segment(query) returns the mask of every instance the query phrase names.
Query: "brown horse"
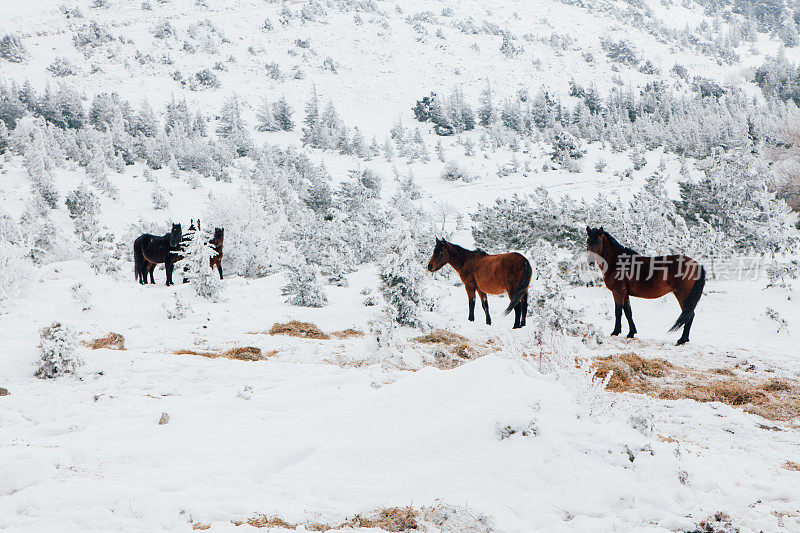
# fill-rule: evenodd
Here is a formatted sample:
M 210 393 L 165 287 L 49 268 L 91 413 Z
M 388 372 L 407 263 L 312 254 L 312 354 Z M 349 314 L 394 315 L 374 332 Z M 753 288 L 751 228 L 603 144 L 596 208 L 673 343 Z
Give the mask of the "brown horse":
M 513 308 L 515 312 L 514 329 L 525 326 L 528 306 L 528 292 L 532 271 L 530 264 L 526 258 L 518 253 L 508 253 L 496 255 L 490 255 L 481 250 L 467 250 L 462 247 L 437 238 L 434 250 L 427 269 L 433 273 L 448 263 L 458 272 L 468 295 L 469 309 L 468 320 L 474 321 L 475 296 L 476 290 L 481 299 L 487 322 L 490 326 L 491 322 L 488 305 L 487 294 L 498 295 L 504 293 L 508 294 L 510 302 L 505 311 L 506 316 Z
M 216 264 L 220 279 L 223 279 L 223 272 L 221 264 L 223 256 L 224 228 L 220 228 L 216 227 L 214 231 L 214 236 L 209 242 L 209 243 L 217 254 L 210 258 L 210 267 L 213 269 Z M 199 219 L 198 224 L 199 226 Z
M 590 254 L 590 263 L 600 263 L 605 285 L 613 294 L 615 305 L 615 325 L 611 335 L 615 336 L 621 333 L 621 317 L 624 310 L 629 327 L 628 337 L 633 338 L 637 331 L 633 321 L 629 296 L 652 299 L 661 297 L 671 292 L 675 295 L 682 310 L 681 314 L 670 330 L 675 332 L 683 325 L 683 333 L 676 344 L 680 345 L 688 342 L 690 329 L 693 321 L 695 308 L 702 294 L 705 281 L 705 269 L 698 263 L 685 255 L 643 256 L 619 243 L 601 228 L 591 228 L 587 227 L 587 250 Z

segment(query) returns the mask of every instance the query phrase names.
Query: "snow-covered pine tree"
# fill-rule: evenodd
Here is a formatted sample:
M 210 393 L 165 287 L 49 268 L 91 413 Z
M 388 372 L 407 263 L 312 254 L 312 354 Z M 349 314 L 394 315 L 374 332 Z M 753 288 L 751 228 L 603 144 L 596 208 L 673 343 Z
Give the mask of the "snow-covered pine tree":
M 113 199 L 118 198 L 119 191 L 117 187 L 113 185 L 109 179 L 104 156 L 102 151 L 98 145 L 94 145 L 91 154 L 91 158 L 85 169 L 87 178 L 97 189 Z
M 635 242 L 640 247 L 637 251 L 654 255 L 661 255 L 675 253 L 683 253 L 689 251 L 689 232 L 685 220 L 676 212 L 673 200 L 669 198 L 665 185 L 665 177 L 657 170 L 647 180 L 643 188 L 635 194 L 630 204 L 626 231 L 629 236 L 630 242 Z
M 328 304 L 327 295 L 322 285 L 318 268 L 307 261 L 300 253 L 292 254 L 292 260 L 285 265 L 287 282 L 281 289 L 282 294 L 285 298 L 286 303 L 293 305 L 305 307 L 322 307 Z
M 52 164 L 47 153 L 44 135 L 38 127 L 33 132 L 33 136 L 24 146 L 24 159 L 23 163 L 32 182 L 34 191 L 36 191 L 51 209 L 57 209 L 59 201 L 59 194 L 54 182 L 51 172 L 52 168 Z
M 246 121 L 242 118 L 240 106 L 237 96 L 233 95 L 223 106 L 220 112 L 219 122 L 216 132 L 221 139 L 231 145 L 240 157 L 248 154 L 252 151 L 254 146 Z
M 86 183 L 81 183 L 78 187 L 67 195 L 65 202 L 74 224 L 76 233 L 81 236 L 84 241 L 90 238 L 96 232 L 98 224 L 97 217 L 99 210 L 99 202 L 96 196 Z
M 442 144 L 441 139 L 437 139 L 437 143 L 434 148 L 434 152 L 435 151 L 437 155 L 437 159 L 441 162 L 445 162 L 446 160 L 444 150 L 444 148 Z
M 383 150 L 385 159 L 390 162 L 394 159 L 395 155 L 395 151 L 392 144 L 391 140 L 387 137 L 383 146 Z
M 384 257 L 379 266 L 379 289 L 386 303 L 393 321 L 400 325 L 418 327 L 424 323 L 420 313 L 421 309 L 427 306 L 426 297 L 426 278 L 417 256 L 417 246 L 414 241 L 408 224 L 397 213 L 394 218 L 394 231 Z
M 256 116 L 257 119 L 256 130 L 262 132 L 270 132 L 279 131 L 280 129 L 274 118 L 271 101 L 270 103 L 265 97 L 257 111 Z
M 166 190 L 157 183 L 155 183 L 151 192 L 151 197 L 153 204 L 153 209 L 160 210 L 167 209 L 169 206 Z
M 40 329 L 40 342 L 39 347 L 41 356 L 34 376 L 44 379 L 54 378 L 69 373 L 74 373 L 78 367 L 84 363 L 77 351 L 76 335 L 73 329 L 58 322 L 54 322 L 49 326 Z
M 186 268 L 186 273 L 195 292 L 200 297 L 214 301 L 220 301 L 224 288 L 216 272 L 210 268 L 210 259 L 217 254 L 209 243 L 205 233 L 201 231 L 195 231 L 188 243 L 183 254 Z
M 487 79 L 487 87 L 483 90 L 480 96 L 480 105 L 478 109 L 478 123 L 482 126 L 488 126 L 496 119 L 496 111 L 493 104 L 493 100 L 491 86 Z
M 696 182 L 680 182 L 681 199 L 677 204 L 678 212 L 692 229 L 702 221 L 726 235 L 735 250 L 762 253 L 781 253 L 797 242 L 798 234 L 793 225 L 793 217 L 785 201 L 776 198 L 775 193 L 769 190 L 766 177 L 771 174 L 771 169 L 757 156 L 750 154 L 722 155 L 703 164 L 706 177 Z
M 305 126 L 302 129 L 303 134 L 301 139 L 304 146 L 308 145 L 315 148 L 323 148 L 322 142 L 323 137 L 320 118 L 319 101 L 315 86 L 311 97 L 305 107 L 305 116 L 303 122 Z
M 281 130 L 286 131 L 292 131 L 295 125 L 292 119 L 293 110 L 283 95 L 278 101 L 274 103 L 272 107 L 274 120 Z

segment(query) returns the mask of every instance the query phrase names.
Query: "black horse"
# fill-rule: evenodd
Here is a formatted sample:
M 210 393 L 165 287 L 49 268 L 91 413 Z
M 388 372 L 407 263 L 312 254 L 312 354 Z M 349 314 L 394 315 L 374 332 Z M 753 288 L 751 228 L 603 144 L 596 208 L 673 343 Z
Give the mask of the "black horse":
M 149 234 L 143 234 L 134 241 L 134 262 L 136 278 L 140 284 L 147 284 L 147 276 L 149 272 L 150 282 L 154 284 L 153 271 L 157 263 L 164 263 L 166 272 L 166 286 L 173 285 L 172 276 L 174 263 L 180 259 L 179 253 L 181 247 L 182 235 L 181 225 L 173 223 L 171 232 L 163 236 L 157 236 Z

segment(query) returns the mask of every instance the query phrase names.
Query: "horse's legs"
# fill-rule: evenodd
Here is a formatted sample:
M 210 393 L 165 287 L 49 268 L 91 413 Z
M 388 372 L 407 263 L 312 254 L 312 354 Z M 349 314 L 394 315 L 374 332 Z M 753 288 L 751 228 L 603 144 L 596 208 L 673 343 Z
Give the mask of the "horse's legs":
M 471 287 L 467 287 L 466 289 L 468 297 L 469 312 L 468 319 L 470 321 L 474 321 L 475 296 L 475 288 Z
M 167 279 L 166 284 L 168 286 L 173 285 L 172 277 L 174 265 L 169 259 L 165 262 L 166 278 Z
M 217 268 L 219 273 L 220 279 L 221 281 L 223 278 L 223 270 L 221 265 L 221 261 L 217 262 Z
M 528 293 L 526 292 L 523 297 L 521 301 L 521 320 L 520 327 L 524 327 L 526 324 L 526 320 L 528 309 Z
M 623 310 L 627 319 L 629 328 L 628 338 L 634 338 L 634 336 L 637 332 L 635 325 L 632 318 L 632 309 L 631 309 L 629 296 L 626 296 L 623 306 Z
M 615 325 L 613 330 L 610 336 L 618 336 L 621 332 L 621 321 L 623 310 L 623 306 L 625 299 L 624 295 L 622 293 L 614 292 L 615 312 Z
M 514 308 L 515 317 L 514 324 L 512 329 L 516 329 L 521 328 L 520 320 L 521 318 L 521 313 L 522 305 L 520 301 Z
M 685 323 L 683 332 L 680 338 L 677 342 L 677 345 L 682 345 L 689 341 L 689 334 L 694 317 L 694 311 Z
M 486 325 L 491 325 L 492 322 L 490 317 L 488 299 L 486 293 L 479 290 L 478 294 L 481 300 L 483 309 L 485 313 L 486 321 Z
M 145 277 L 145 283 L 147 283 L 147 274 L 149 271 L 150 281 L 151 284 L 155 284 L 153 273 L 156 265 L 154 263 L 150 263 L 148 262 L 146 266 L 146 269 L 144 277 Z

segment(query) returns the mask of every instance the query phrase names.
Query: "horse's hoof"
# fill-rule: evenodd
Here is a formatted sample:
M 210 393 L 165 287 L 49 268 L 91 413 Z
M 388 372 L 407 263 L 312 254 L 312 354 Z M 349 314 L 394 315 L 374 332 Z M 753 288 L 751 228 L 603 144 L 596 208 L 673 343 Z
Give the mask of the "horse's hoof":
M 688 339 L 679 339 L 676 344 L 676 346 L 679 346 L 684 344 L 688 342 L 690 340 Z
M 627 338 L 635 338 L 635 333 L 629 333 L 627 336 Z
M 474 322 L 475 318 L 474 320 L 474 317 L 468 317 L 468 319 L 470 322 Z
M 490 325 L 493 323 L 490 321 L 486 321 L 487 326 L 488 325 Z
M 621 333 L 619 331 L 615 331 L 611 333 L 611 336 L 617 336 Z

